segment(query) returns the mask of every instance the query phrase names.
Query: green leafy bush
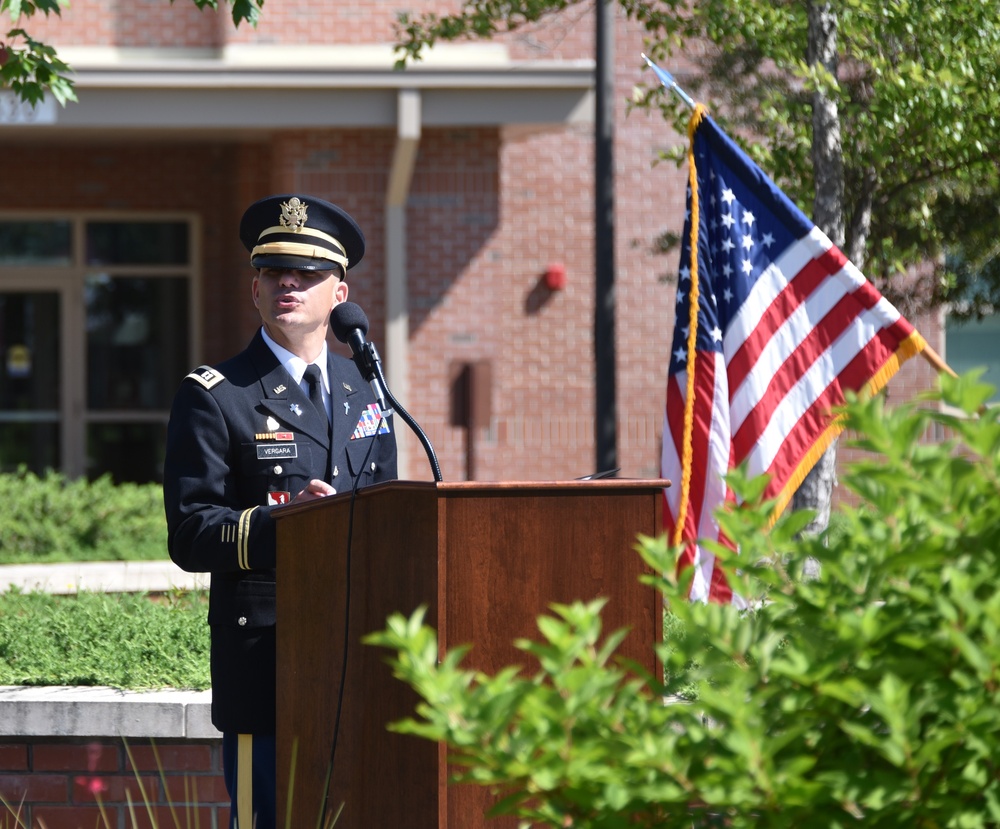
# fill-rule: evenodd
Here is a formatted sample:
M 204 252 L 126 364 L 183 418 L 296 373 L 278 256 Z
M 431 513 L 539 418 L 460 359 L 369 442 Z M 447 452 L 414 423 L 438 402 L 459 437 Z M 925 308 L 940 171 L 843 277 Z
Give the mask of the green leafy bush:
M 53 685 L 108 686 L 130 690 L 158 688 L 203 689 L 210 687 L 209 664 L 209 630 L 206 622 L 207 596 L 203 591 L 169 595 L 155 599 L 141 594 L 82 593 L 70 597 L 12 591 L 0 596 L 0 685 Z
M 500 796 L 494 812 L 553 827 L 825 827 L 1000 827 L 1000 425 L 996 408 L 976 415 L 993 390 L 968 377 L 941 381 L 948 409 L 907 407 L 885 412 L 880 399 L 848 405 L 847 426 L 872 456 L 849 469 L 845 483 L 866 500 L 860 508 L 844 510 L 835 533 L 799 539 L 808 514 L 786 514 L 768 531 L 768 504 L 755 503 L 761 482 L 732 477 L 745 505 L 720 517 L 741 550 L 733 587 L 751 602 L 751 610 L 686 602 L 685 586 L 671 575 L 653 580 L 670 606 L 674 621 L 657 649 L 667 680 L 643 675 L 613 656 L 624 632 L 601 635 L 600 603 L 559 606 L 538 621 L 543 640 L 518 643 L 539 665 L 534 675 L 511 668 L 490 677 L 461 668 L 463 650 L 450 651 L 439 661 L 436 634 L 422 623 L 422 615 L 395 616 L 367 642 L 391 649 L 394 672 L 420 694 L 416 716 L 392 727 L 448 744 L 457 780 L 489 787 Z M 641 539 L 641 553 L 657 572 L 672 574 L 675 555 L 661 540 Z M 917 442 L 930 429 L 955 437 L 936 446 Z M 820 560 L 819 577 L 803 578 L 806 557 Z
M 0 475 L 0 502 L 5 506 L 0 516 L 0 564 L 75 561 L 167 559 L 166 538 L 167 533 L 162 498 L 162 487 L 154 484 L 113 483 L 108 475 L 93 481 L 82 479 L 71 480 L 51 470 L 42 477 L 23 469 L 16 473 Z

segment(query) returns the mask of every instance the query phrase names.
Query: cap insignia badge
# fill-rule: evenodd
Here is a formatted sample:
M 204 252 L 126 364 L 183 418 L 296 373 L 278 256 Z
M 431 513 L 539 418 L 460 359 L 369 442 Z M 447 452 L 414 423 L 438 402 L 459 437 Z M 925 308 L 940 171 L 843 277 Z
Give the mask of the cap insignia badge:
M 287 202 L 281 204 L 280 226 L 287 228 L 295 232 L 299 231 L 305 226 L 307 218 L 307 205 L 299 200 L 297 197 L 293 197 Z

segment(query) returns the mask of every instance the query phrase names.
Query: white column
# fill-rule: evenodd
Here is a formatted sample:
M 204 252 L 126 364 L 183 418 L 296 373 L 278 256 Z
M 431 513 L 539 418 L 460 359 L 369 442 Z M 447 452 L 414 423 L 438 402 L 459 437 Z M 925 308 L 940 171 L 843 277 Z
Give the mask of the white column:
M 401 405 L 409 412 L 408 375 L 408 302 L 406 250 L 407 246 L 406 205 L 421 134 L 421 97 L 419 91 L 412 89 L 399 89 L 397 100 L 397 137 L 388 181 L 385 204 L 385 239 L 386 349 L 385 362 L 388 387 Z M 409 449 L 416 441 L 416 437 L 397 417 L 396 428 L 400 479 L 411 477 Z

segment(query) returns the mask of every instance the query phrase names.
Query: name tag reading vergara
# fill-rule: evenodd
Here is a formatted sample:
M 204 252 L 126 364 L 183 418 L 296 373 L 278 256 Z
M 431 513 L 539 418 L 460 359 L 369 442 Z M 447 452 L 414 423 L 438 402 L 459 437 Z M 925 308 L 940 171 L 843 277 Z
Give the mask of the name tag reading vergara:
M 258 459 L 264 459 L 268 460 L 277 459 L 286 459 L 297 458 L 297 444 L 278 444 L 274 445 L 258 445 L 256 448 Z

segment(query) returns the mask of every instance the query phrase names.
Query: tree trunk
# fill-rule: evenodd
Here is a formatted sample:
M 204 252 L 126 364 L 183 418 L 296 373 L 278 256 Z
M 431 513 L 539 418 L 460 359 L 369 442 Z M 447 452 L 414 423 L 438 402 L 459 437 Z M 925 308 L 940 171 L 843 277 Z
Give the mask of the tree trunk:
M 846 229 L 847 239 L 845 248 L 841 248 L 845 254 L 858 268 L 863 270 L 865 263 L 865 252 L 867 241 L 870 231 L 874 192 L 876 184 L 876 174 L 873 168 L 868 168 L 864 173 L 861 186 L 856 193 L 852 191 L 852 214 L 850 222 Z
M 814 207 L 814 221 L 839 248 L 844 247 L 844 176 L 839 112 L 836 100 L 829 97 L 821 85 L 813 95 L 813 128 L 812 153 L 815 186 Z M 836 469 L 836 442 L 834 442 L 809 473 L 792 498 L 793 509 L 814 509 L 817 515 L 804 532 L 813 533 L 822 531 L 828 526 Z M 837 17 L 829 2 L 811 0 L 808 5 L 809 39 L 807 59 L 810 65 L 820 64 L 835 77 L 837 73 Z
M 844 186 L 843 159 L 838 105 L 836 101 L 828 96 L 822 86 L 813 93 L 813 123 L 812 154 L 815 190 L 814 201 L 814 221 L 839 249 L 844 247 Z M 838 67 L 837 54 L 837 18 L 829 2 L 811 0 L 808 7 L 809 23 L 809 42 L 807 59 L 810 65 L 820 65 L 830 74 L 836 77 Z

